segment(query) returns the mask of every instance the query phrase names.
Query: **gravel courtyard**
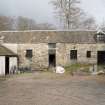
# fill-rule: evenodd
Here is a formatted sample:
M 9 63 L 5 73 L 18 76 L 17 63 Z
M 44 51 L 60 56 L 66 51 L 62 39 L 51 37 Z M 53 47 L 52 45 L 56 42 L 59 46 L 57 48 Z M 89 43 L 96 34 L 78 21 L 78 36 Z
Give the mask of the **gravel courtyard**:
M 72 76 L 74 77 L 67 75 L 59 75 L 52 73 L 35 73 L 31 74 L 24 74 L 16 76 L 11 76 L 5 79 L 3 78 L 0 79 L 0 105 L 105 105 L 105 78 L 104 76 L 100 77 L 102 76 Z

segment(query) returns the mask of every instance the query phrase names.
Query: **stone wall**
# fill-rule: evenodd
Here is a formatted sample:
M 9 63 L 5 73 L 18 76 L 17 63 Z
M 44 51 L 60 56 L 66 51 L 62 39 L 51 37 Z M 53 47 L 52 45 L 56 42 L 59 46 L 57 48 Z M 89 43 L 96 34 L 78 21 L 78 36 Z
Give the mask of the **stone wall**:
M 22 66 L 31 66 L 32 68 L 32 69 L 47 68 L 48 66 L 48 45 L 43 43 L 39 43 L 41 44 L 19 44 L 18 47 L 19 63 L 19 65 Z M 27 59 L 26 56 L 26 50 L 29 50 L 27 49 L 32 49 L 33 53 L 33 55 L 32 60 Z
M 60 65 L 64 66 L 65 65 L 69 65 L 73 63 L 74 63 L 70 58 L 70 50 L 77 50 L 77 61 L 75 62 L 80 63 L 98 64 L 97 63 L 97 51 L 105 51 L 105 44 L 78 44 L 62 43 L 57 43 L 56 46 L 56 65 Z M 19 57 L 19 66 L 30 66 L 34 69 L 41 68 L 48 68 L 49 64 L 48 46 L 48 44 L 47 43 L 38 43 L 34 44 L 17 44 L 19 45 L 13 44 L 13 47 L 12 44 L 5 44 L 6 47 L 13 51 L 17 53 Z M 32 60 L 27 59 L 26 56 L 26 50 L 29 50 L 27 49 L 32 49 L 33 51 L 33 55 Z M 87 51 L 91 51 L 91 58 L 87 58 L 86 55 Z
M 69 44 L 65 43 L 67 44 L 62 43 L 58 43 L 57 46 L 56 54 L 56 58 L 57 62 L 56 60 L 57 65 L 62 65 L 62 66 L 66 65 L 70 65 L 71 64 L 75 62 L 73 61 L 70 59 L 70 50 L 77 50 L 77 60 L 76 62 L 79 63 L 86 63 L 93 64 L 97 64 L 97 51 L 105 51 L 105 44 L 71 44 L 67 43 Z M 87 51 L 91 51 L 91 57 L 89 58 L 88 59 L 86 55 Z

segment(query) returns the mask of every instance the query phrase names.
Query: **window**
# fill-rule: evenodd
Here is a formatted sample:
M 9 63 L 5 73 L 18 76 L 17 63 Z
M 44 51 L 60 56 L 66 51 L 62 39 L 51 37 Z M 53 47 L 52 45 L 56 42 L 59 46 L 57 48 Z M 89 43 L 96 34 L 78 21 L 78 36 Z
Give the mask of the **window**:
M 87 51 L 87 58 L 91 58 L 91 51 Z
M 97 36 L 97 41 L 104 41 L 104 35 L 100 34 L 98 35 Z
M 56 43 L 50 43 L 48 44 L 49 48 L 49 54 L 55 54 L 56 52 Z
M 32 55 L 32 50 L 26 50 L 26 57 L 28 58 L 32 58 L 33 54 Z
M 56 43 L 49 43 L 48 45 L 50 49 L 52 49 L 56 48 Z
M 105 34 L 101 32 L 99 34 L 98 32 L 95 36 L 96 41 L 99 42 L 105 42 Z
M 70 59 L 72 60 L 76 60 L 77 58 L 77 50 L 71 50 L 70 53 Z

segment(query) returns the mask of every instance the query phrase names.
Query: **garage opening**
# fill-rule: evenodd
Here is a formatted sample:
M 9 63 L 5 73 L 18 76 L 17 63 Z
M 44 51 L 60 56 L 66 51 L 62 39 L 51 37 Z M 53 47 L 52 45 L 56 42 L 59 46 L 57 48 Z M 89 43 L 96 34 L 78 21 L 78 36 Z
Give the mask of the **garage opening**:
M 55 67 L 56 65 L 56 55 L 54 54 L 49 54 L 49 67 Z
M 5 73 L 6 75 L 9 74 L 9 57 L 6 57 L 5 60 Z
M 97 57 L 98 59 L 98 65 L 104 65 L 105 63 L 105 51 L 98 51 Z

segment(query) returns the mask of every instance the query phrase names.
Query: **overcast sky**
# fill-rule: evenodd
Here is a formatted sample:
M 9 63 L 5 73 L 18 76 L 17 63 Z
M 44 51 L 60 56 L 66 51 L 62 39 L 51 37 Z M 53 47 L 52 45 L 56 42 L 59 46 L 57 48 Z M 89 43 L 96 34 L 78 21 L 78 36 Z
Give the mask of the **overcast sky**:
M 0 0 L 0 13 L 1 15 L 18 16 L 24 16 L 32 18 L 36 20 L 36 22 L 43 22 L 56 23 L 54 15 L 54 9 L 51 3 L 48 3 L 52 0 Z M 85 11 L 86 12 L 95 17 L 98 23 L 103 22 L 101 21 L 105 20 L 105 0 L 81 0 L 81 9 L 82 7 Z

